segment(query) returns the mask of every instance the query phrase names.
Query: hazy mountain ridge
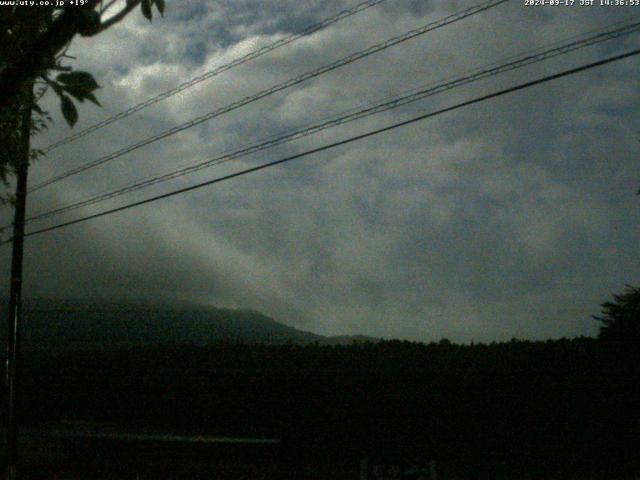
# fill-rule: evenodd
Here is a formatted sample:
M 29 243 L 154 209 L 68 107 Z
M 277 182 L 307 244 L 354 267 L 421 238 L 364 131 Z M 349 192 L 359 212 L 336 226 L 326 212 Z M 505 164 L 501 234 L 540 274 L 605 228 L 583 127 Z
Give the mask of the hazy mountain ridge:
M 349 344 L 355 341 L 377 341 L 378 339 L 362 336 L 346 336 L 328 337 L 290 327 L 254 310 L 219 308 L 191 305 L 173 305 L 130 303 L 118 303 L 59 300 L 32 300 L 24 303 L 23 346 L 27 349 L 72 350 L 77 349 L 107 349 L 164 344 L 183 344 L 204 345 L 221 342 L 260 343 L 276 345 L 289 343 L 300 344 Z M 2 311 L 7 312 L 3 305 Z

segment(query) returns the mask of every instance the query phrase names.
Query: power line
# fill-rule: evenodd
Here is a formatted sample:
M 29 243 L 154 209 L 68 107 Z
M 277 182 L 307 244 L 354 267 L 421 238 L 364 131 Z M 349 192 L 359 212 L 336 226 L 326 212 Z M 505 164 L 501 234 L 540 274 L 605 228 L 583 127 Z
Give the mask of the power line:
M 140 148 L 200 124 L 211 119 L 303 82 L 389 48 L 418 36 L 500 5 L 510 0 L 491 0 L 464 10 L 387 40 L 347 56 L 341 59 L 266 89 L 208 113 L 165 131 L 83 165 L 69 170 L 42 182 L 30 188 L 28 192 L 32 192 L 115 159 Z
M 112 153 L 86 164 L 53 177 L 30 188 L 29 192 L 35 191 L 56 182 L 108 162 L 137 149 L 192 127 L 270 95 L 351 63 L 428 32 L 471 16 L 504 3 L 509 0 L 491 0 L 448 16 L 419 28 L 389 39 L 384 42 L 372 46 L 364 50 L 354 53 L 336 61 L 276 85 L 199 117 Z
M 183 188 L 87 216 L 27 233 L 25 237 L 36 235 L 48 232 L 143 205 L 218 183 L 268 168 L 313 154 L 351 143 L 452 111 L 504 95 L 511 93 L 600 66 L 635 56 L 640 54 L 640 48 L 632 51 L 571 69 L 524 83 L 451 106 L 422 115 L 359 135 L 277 160 Z M 13 241 L 8 239 L 3 244 Z
M 194 164 L 167 172 L 160 175 L 152 176 L 113 190 L 95 195 L 86 199 L 28 217 L 27 222 L 49 218 L 53 216 L 107 200 L 144 188 L 214 166 L 285 143 L 305 137 L 326 129 L 398 107 L 483 79 L 520 68 L 580 49 L 636 32 L 640 29 L 640 21 L 627 25 L 593 35 L 583 39 L 571 42 L 514 60 L 491 68 L 483 67 L 469 74 L 450 81 L 395 97 L 390 100 L 355 111 L 342 114 L 336 118 L 317 124 L 298 129 L 285 135 L 277 136 L 257 144 L 243 147 Z
M 342 20 L 379 4 L 387 0 L 367 0 L 349 9 L 345 9 L 337 14 L 307 28 L 301 32 L 284 38 L 246 54 L 216 68 L 182 83 L 175 87 L 99 122 L 53 143 L 44 148 L 42 152 L 47 153 L 61 146 L 74 141 L 115 122 L 125 118 L 147 107 L 171 97 L 195 85 L 254 59 L 258 58 L 279 48 L 287 45 L 301 38 L 312 34 Z

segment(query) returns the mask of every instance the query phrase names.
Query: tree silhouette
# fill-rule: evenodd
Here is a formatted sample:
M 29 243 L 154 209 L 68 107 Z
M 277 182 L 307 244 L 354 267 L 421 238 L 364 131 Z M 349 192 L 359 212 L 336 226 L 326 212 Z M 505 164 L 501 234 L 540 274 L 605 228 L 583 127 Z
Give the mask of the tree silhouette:
M 0 60 L 0 108 L 10 105 L 25 84 L 34 81 L 37 77 L 45 75 L 47 71 L 58 66 L 59 54 L 64 51 L 77 34 L 87 37 L 98 35 L 119 22 L 139 5 L 144 16 L 151 22 L 153 4 L 162 15 L 165 7 L 165 0 L 127 0 L 124 5 L 113 1 L 105 2 L 101 0 L 84 0 L 81 5 L 23 7 L 15 6 L 9 9 L 2 9 L 0 16 L 0 34 L 8 40 L 11 48 L 4 48 Z M 114 13 L 115 7 L 120 9 Z
M 84 0 L 73 6 L 68 2 L 59 2 L 60 6 L 54 6 L 55 2 L 46 2 L 51 6 L 25 5 L 6 6 L 0 9 L 0 182 L 8 186 L 8 179 L 17 173 L 17 164 L 25 160 L 21 150 L 21 127 L 24 108 L 31 108 L 33 115 L 30 135 L 40 132 L 52 118 L 38 106 L 38 102 L 47 90 L 51 89 L 60 99 L 60 106 L 64 118 L 71 127 L 77 122 L 78 114 L 74 101 L 79 102 L 88 101 L 100 105 L 93 91 L 100 87 L 91 74 L 83 71 L 74 71 L 72 67 L 63 63 L 73 58 L 66 55 L 67 49 L 76 35 L 91 37 L 105 31 L 121 21 L 139 5 L 145 18 L 152 20 L 152 5 L 163 15 L 165 7 L 165 0 L 128 0 L 124 3 L 98 0 Z M 0 194 L 0 203 L 13 200 L 10 195 Z M 40 152 L 31 152 L 31 160 Z
M 602 304 L 602 315 L 593 317 L 602 323 L 599 334 L 599 338 L 604 341 L 610 341 L 636 349 L 640 347 L 640 288 L 636 287 L 628 286 L 623 294 L 613 294 L 613 301 L 608 301 Z

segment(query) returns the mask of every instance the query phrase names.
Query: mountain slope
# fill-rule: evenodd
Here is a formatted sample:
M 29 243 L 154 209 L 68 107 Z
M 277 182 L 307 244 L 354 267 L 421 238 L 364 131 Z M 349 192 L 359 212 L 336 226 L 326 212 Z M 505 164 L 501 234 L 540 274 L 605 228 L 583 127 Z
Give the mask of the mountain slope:
M 24 303 L 23 346 L 27 349 L 67 350 L 76 349 L 107 349 L 157 345 L 168 343 L 202 345 L 224 341 L 231 342 L 276 344 L 305 344 L 317 342 L 321 344 L 338 344 L 351 343 L 353 336 L 327 337 L 289 327 L 253 310 L 241 310 L 185 305 L 174 306 L 127 303 L 113 303 L 48 300 L 38 300 Z M 356 337 L 360 341 L 367 337 Z

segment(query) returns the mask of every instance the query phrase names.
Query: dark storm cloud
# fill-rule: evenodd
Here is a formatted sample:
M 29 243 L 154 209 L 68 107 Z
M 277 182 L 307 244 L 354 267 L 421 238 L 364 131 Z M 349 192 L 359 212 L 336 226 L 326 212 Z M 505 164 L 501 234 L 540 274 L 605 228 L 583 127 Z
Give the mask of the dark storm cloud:
M 30 240 L 26 266 L 28 291 L 34 296 L 185 300 L 258 309 L 292 325 L 328 334 L 357 333 L 428 340 L 446 337 L 459 341 L 505 339 L 515 336 L 537 338 L 595 333 L 596 325 L 589 317 L 610 294 L 638 280 L 639 187 L 637 60 L 631 60 L 455 112 L 268 171 Z M 33 196 L 29 207 L 34 212 L 191 162 L 416 87 L 429 84 L 534 47 L 628 18 L 632 12 L 618 9 L 527 9 L 517 1 L 412 41 L 189 130 Z M 95 72 L 104 87 L 100 95 L 106 111 L 83 107 L 80 118 L 85 126 L 349 6 L 339 2 L 239 2 L 190 2 L 150 26 L 138 15 L 96 44 L 77 42 L 78 64 Z M 202 84 L 56 152 L 32 169 L 37 181 L 338 58 L 468 6 L 462 2 L 393 1 L 373 9 Z M 354 123 L 167 184 L 121 199 L 122 203 L 317 146 L 638 45 L 637 37 L 611 45 L 599 46 Z M 59 119 L 42 143 L 68 133 Z M 95 207 L 64 216 L 69 218 L 99 210 Z M 47 100 L 50 111 L 58 109 L 52 98 Z

